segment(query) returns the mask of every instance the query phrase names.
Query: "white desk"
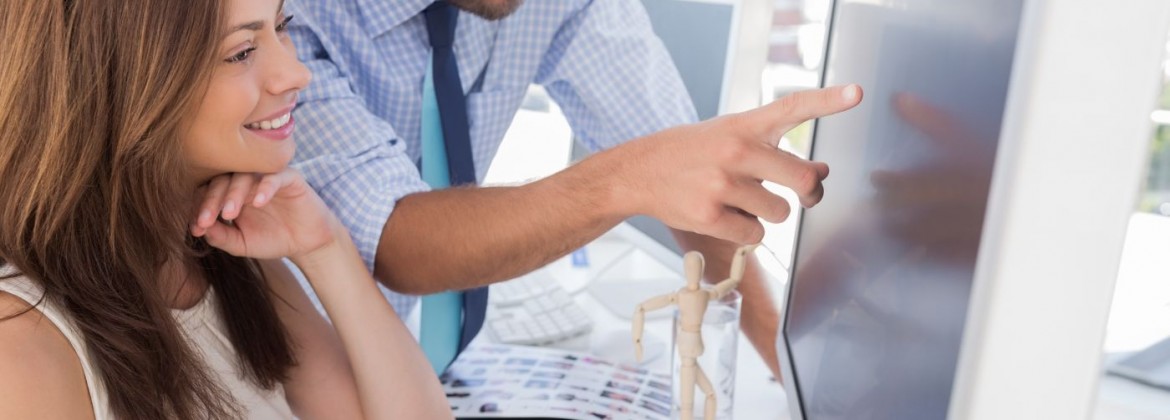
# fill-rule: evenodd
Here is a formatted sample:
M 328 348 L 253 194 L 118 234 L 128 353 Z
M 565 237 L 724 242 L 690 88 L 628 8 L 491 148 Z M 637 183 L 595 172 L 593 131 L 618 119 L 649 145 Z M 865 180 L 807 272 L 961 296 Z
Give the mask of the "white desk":
M 1104 349 L 1108 361 L 1125 352 L 1137 350 L 1170 334 L 1170 218 L 1137 213 L 1132 219 L 1122 262 Z M 789 418 L 786 398 L 782 387 L 774 381 L 761 357 L 741 334 L 739 344 L 734 414 L 737 420 L 780 420 Z M 588 292 L 582 289 L 606 265 L 607 259 L 617 258 L 618 252 L 592 252 L 590 269 L 573 269 L 569 260 L 561 260 L 549 265 L 551 270 L 567 289 L 576 292 L 575 299 L 594 318 L 595 328 L 589 336 L 558 344 L 557 348 L 588 352 L 597 350 L 603 339 L 613 334 L 629 334 L 629 321 L 613 314 Z M 1170 393 L 1112 376 L 1103 375 L 1095 405 L 1095 419 L 1170 420 Z M 669 345 L 671 323 L 669 318 L 654 318 L 647 320 L 646 333 L 657 337 Z M 646 365 L 651 369 L 669 373 L 669 354 L 664 354 Z M 632 345 L 623 344 L 628 351 L 632 353 Z M 604 237 L 598 241 L 615 240 Z
M 610 260 L 620 257 L 620 250 L 631 247 L 610 236 L 603 236 L 599 241 L 611 246 L 590 250 L 590 269 L 573 268 L 568 258 L 556 261 L 546 268 L 569 292 L 577 292 L 574 296 L 577 303 L 590 314 L 594 322 L 593 331 L 587 336 L 555 344 L 549 347 L 596 354 L 606 359 L 625 363 L 633 360 L 633 347 L 630 335 L 630 321 L 614 314 L 585 289 L 590 278 L 604 271 Z M 782 387 L 771 378 L 770 372 L 761 357 L 741 332 L 737 350 L 738 354 L 734 408 L 734 418 L 738 420 L 775 420 L 788 418 L 786 398 Z M 660 339 L 664 346 L 670 345 L 671 318 L 653 315 L 646 320 L 645 334 Z M 662 355 L 643 365 L 648 369 L 669 374 L 670 355 L 663 347 Z M 480 334 L 477 340 L 492 341 L 491 334 Z M 489 307 L 488 320 L 492 318 L 494 309 Z M 615 354 L 630 358 L 625 361 Z M 663 314 L 670 313 L 669 309 L 662 309 Z M 618 339 L 611 342 L 604 341 L 612 338 Z
M 771 378 L 770 372 L 761 357 L 741 332 L 737 350 L 738 355 L 734 401 L 734 418 L 748 420 L 772 420 L 788 418 L 786 397 L 781 386 Z M 612 314 L 587 292 L 577 296 L 577 300 L 594 318 L 595 326 L 592 338 L 591 348 L 596 348 L 596 340 L 613 333 L 625 333 L 628 337 L 630 326 L 628 320 L 622 319 Z M 663 318 L 647 320 L 645 332 L 659 337 L 668 347 L 670 342 L 671 318 Z M 670 354 L 664 351 L 661 356 L 646 365 L 649 369 L 669 373 Z M 628 344 L 628 352 L 633 353 L 632 344 Z

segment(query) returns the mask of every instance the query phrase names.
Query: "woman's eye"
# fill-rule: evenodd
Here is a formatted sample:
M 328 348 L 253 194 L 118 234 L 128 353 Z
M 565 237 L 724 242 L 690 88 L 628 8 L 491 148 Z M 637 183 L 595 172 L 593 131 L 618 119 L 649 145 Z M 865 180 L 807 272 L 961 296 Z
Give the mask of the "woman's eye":
M 282 20 L 279 24 L 277 24 L 275 28 L 276 32 L 281 33 L 287 31 L 289 23 L 293 19 L 294 15 L 289 15 Z
M 238 63 L 247 60 L 250 56 L 256 49 L 255 47 L 250 47 L 230 57 L 226 61 L 229 63 Z

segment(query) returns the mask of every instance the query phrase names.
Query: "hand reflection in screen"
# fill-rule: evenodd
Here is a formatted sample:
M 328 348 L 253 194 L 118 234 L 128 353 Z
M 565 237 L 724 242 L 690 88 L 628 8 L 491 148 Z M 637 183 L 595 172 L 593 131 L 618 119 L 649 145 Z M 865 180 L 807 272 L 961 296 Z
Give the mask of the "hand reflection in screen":
M 996 138 L 981 135 L 957 116 L 908 92 L 892 96 L 892 105 L 899 118 L 923 136 L 924 140 L 910 143 L 926 149 L 930 157 L 904 167 L 875 169 L 868 174 L 875 191 L 847 225 L 833 234 L 820 249 L 808 250 L 812 253 L 799 269 L 803 278 L 817 279 L 807 285 L 805 297 L 812 297 L 811 301 L 823 303 L 821 296 L 866 296 L 866 293 L 843 293 L 842 288 L 867 288 L 906 277 L 904 271 L 927 265 L 949 266 L 966 273 L 973 267 L 978 249 L 996 150 Z M 793 301 L 800 308 L 805 302 Z
M 870 180 L 876 191 L 873 210 L 883 232 L 890 238 L 908 245 L 931 248 L 936 257 L 954 261 L 967 261 L 974 258 L 979 242 L 996 149 L 994 139 L 980 138 L 972 128 L 966 127 L 958 117 L 912 94 L 903 93 L 895 96 L 893 106 L 898 116 L 925 136 L 928 143 L 922 146 L 931 148 L 933 157 L 920 164 L 906 168 L 876 170 L 870 173 Z
M 978 249 L 996 150 L 996 138 L 984 138 L 955 115 L 911 93 L 894 94 L 892 105 L 898 117 L 921 134 L 924 140 L 910 144 L 928 149 L 929 158 L 901 168 L 874 169 L 869 176 L 875 192 L 848 225 L 833 234 L 823 247 L 815 250 L 799 269 L 803 278 L 815 280 L 803 284 L 802 301 L 792 301 L 797 310 L 814 316 L 810 319 L 828 320 L 828 314 L 843 307 L 847 302 L 825 305 L 836 297 L 867 297 L 854 302 L 873 316 L 883 318 L 892 314 L 905 315 L 910 307 L 926 309 L 922 302 L 906 302 L 935 295 L 933 290 L 917 290 L 934 281 L 969 283 Z M 880 298 L 891 294 L 878 292 L 892 287 L 900 291 L 893 294 L 902 298 L 890 301 Z M 810 327 L 820 322 L 810 322 L 801 326 Z

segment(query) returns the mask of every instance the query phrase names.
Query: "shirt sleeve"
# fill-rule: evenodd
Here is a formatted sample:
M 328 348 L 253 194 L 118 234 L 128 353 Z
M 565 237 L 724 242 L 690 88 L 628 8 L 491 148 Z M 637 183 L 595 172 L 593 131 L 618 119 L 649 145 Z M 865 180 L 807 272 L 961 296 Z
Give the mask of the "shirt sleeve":
M 406 153 L 404 144 L 389 123 L 371 113 L 362 98 L 356 94 L 347 76 L 331 58 L 321 40 L 309 26 L 298 24 L 289 28 L 299 59 L 312 71 L 313 81 L 300 94 L 294 114 L 298 127 L 295 136 L 298 146 L 293 166 L 302 172 L 310 184 L 348 229 L 368 269 L 373 271 L 375 256 L 383 230 L 398 200 L 409 194 L 429 190 L 428 185 L 422 181 L 416 167 Z M 385 291 L 392 305 L 405 317 L 416 298 Z
M 668 52 L 660 39 L 654 33 L 645 10 L 640 1 L 616 0 L 594 0 L 575 13 L 558 31 L 542 61 L 537 73 L 536 82 L 544 86 L 554 100 L 560 105 L 578 140 L 593 151 L 609 148 L 629 140 L 674 126 L 691 123 L 697 120 L 696 111 Z

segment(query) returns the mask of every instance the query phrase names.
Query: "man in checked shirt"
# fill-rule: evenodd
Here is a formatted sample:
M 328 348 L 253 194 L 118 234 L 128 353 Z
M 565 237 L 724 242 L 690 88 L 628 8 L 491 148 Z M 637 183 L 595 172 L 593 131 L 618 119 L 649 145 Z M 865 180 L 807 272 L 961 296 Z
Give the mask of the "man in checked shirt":
M 806 120 L 847 110 L 861 101 L 861 88 L 851 85 L 793 94 L 757 109 L 697 123 L 694 107 L 665 48 L 653 32 L 639 0 L 288 0 L 286 13 L 297 16 L 289 29 L 301 59 L 315 76 L 293 115 L 299 124 L 296 165 L 348 227 L 368 266 L 386 289 L 387 298 L 405 320 L 421 296 L 457 290 L 468 303 L 485 286 L 527 273 L 577 249 L 632 215 L 649 215 L 669 226 L 682 249 L 699 251 L 708 257 L 707 271 L 715 281 L 728 270 L 736 245 L 760 242 L 765 232 L 759 219 L 777 224 L 791 213 L 790 203 L 761 186 L 762 179 L 791 188 L 806 208 L 821 200 L 828 165 L 798 158 L 776 147 L 783 133 Z M 439 68 L 451 65 L 434 57 L 453 54 L 465 111 L 473 179 L 481 181 L 531 83 L 542 85 L 562 109 L 579 141 L 596 154 L 552 176 L 522 186 L 432 188 L 419 172 L 425 160 L 425 104 L 433 83 L 444 116 Z M 742 330 L 778 378 L 774 344 L 780 318 L 758 263 L 752 257 L 740 289 L 743 294 Z M 483 303 L 462 306 L 463 339 L 479 330 Z M 440 29 L 432 18 L 450 8 L 455 28 Z M 430 35 L 454 30 L 447 50 Z M 455 355 L 454 350 L 432 362 L 440 373 Z M 428 314 L 424 299 L 422 341 L 427 350 Z M 443 120 L 442 137 L 457 139 Z

